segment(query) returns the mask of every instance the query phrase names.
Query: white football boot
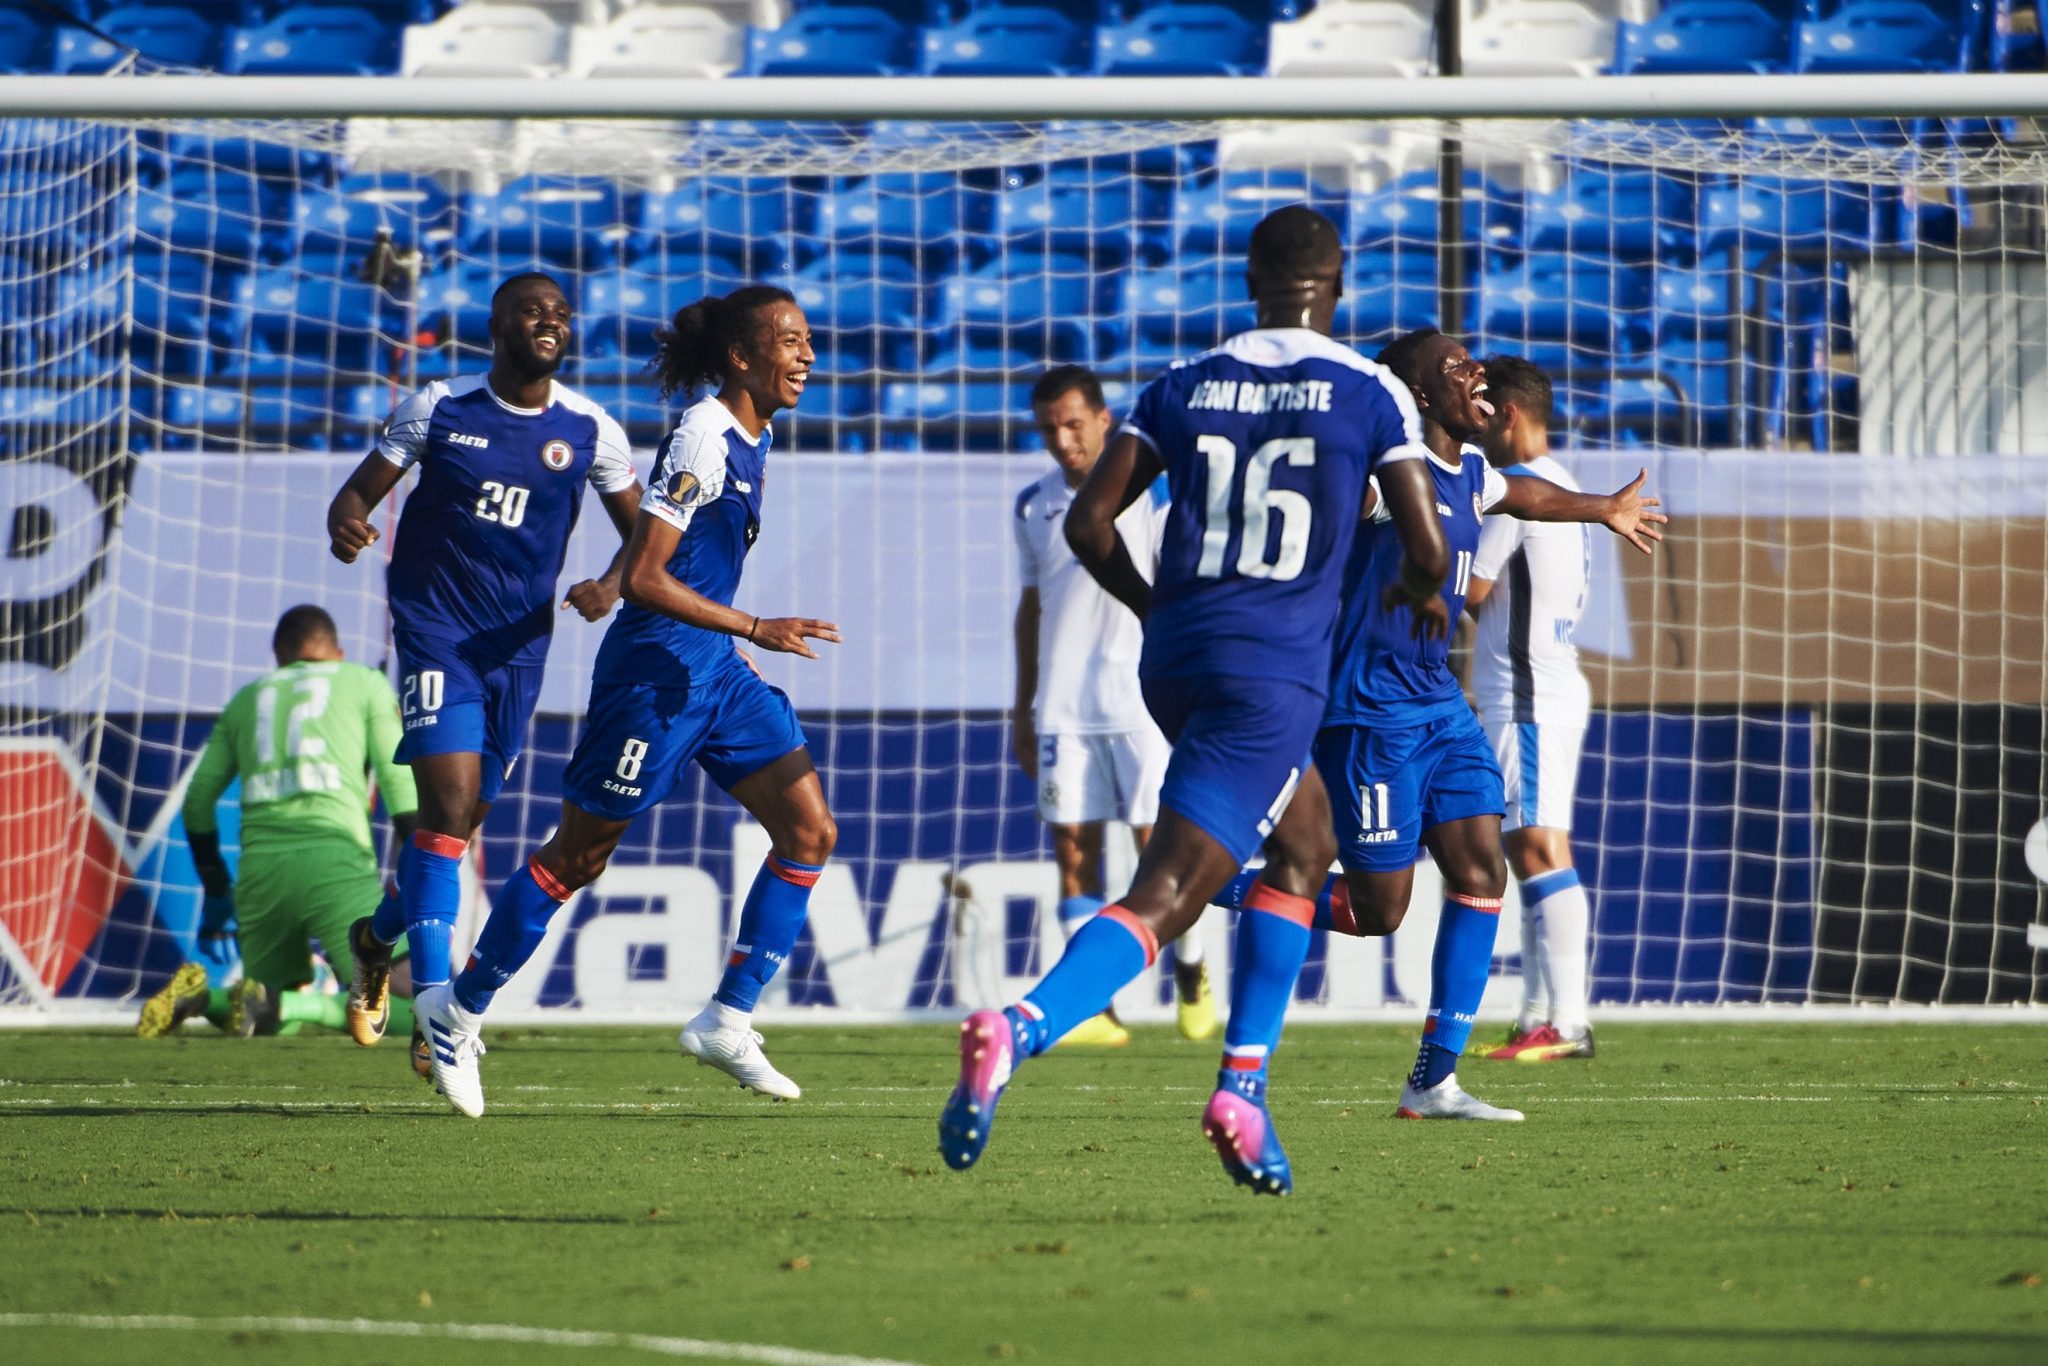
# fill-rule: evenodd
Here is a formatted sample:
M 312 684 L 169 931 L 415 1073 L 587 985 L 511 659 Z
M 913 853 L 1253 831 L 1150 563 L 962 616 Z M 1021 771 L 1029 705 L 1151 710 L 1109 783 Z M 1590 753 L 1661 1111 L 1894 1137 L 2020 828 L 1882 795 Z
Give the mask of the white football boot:
M 1524 1120 L 1524 1114 L 1517 1110 L 1493 1106 L 1471 1095 L 1458 1086 L 1454 1072 L 1429 1089 L 1419 1089 L 1412 1085 L 1405 1086 L 1398 1103 L 1396 1117 L 1406 1119 L 1441 1119 L 1519 1122 Z
M 474 1119 L 484 1113 L 485 1101 L 477 1060 L 486 1052 L 480 1036 L 481 1016 L 467 1011 L 455 1002 L 448 983 L 422 988 L 414 998 L 415 1015 L 427 1040 L 434 1083 L 458 1112 Z
M 679 1040 L 682 1053 L 729 1075 L 744 1088 L 778 1100 L 796 1100 L 802 1095 L 798 1084 L 775 1069 L 762 1050 L 763 1037 L 746 1024 L 734 1024 L 722 1019 L 717 1002 L 707 1005 L 683 1030 Z

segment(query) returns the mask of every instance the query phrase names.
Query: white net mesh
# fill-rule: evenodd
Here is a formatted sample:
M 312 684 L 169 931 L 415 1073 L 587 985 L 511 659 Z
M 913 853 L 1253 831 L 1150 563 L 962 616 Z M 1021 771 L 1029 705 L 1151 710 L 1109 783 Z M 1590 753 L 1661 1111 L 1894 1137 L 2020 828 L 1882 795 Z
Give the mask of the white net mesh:
M 825 663 L 771 669 L 802 710 L 843 837 L 780 1000 L 885 1016 L 1003 994 L 1051 961 L 1056 892 L 1029 785 L 1006 752 L 1015 577 L 1007 525 L 1017 492 L 1043 472 L 1025 395 L 1050 362 L 1091 363 L 1117 405 L 1156 370 L 1250 323 L 1240 260 L 1251 225 L 1275 204 L 1307 200 L 1340 222 L 1350 253 L 1341 335 L 1365 349 L 1440 320 L 1484 353 L 1528 355 L 1558 381 L 1557 447 L 1587 487 L 1618 485 L 1644 463 L 1679 524 L 1654 565 L 1597 550 L 1593 598 L 1578 637 L 1597 700 L 1574 819 L 1594 908 L 1596 1002 L 2040 1001 L 2042 889 L 2023 848 L 2044 813 L 2048 280 L 2042 257 L 2042 148 L 2031 127 L 1935 120 L 1839 123 L 815 124 L 498 122 L 0 124 L 0 472 L 8 502 L 0 811 L 0 1001 L 44 1007 L 133 999 L 186 955 L 198 903 L 175 800 L 213 714 L 263 666 L 277 612 L 304 599 L 334 611 L 352 658 L 387 659 L 381 573 L 326 558 L 323 508 L 396 400 L 425 381 L 482 368 L 489 292 L 507 273 L 537 267 L 562 278 L 578 308 L 576 356 L 563 378 L 609 407 L 647 456 L 673 416 L 643 374 L 651 330 L 682 304 L 755 278 L 788 282 L 818 332 L 818 378 L 778 431 L 777 480 L 741 604 L 836 619 L 848 639 Z M 701 782 L 637 826 L 607 879 L 571 906 L 505 1004 L 593 1012 L 686 1009 L 711 977 L 761 836 Z M 559 630 L 529 753 L 481 843 L 490 885 L 548 831 L 600 628 Z M 1319 946 L 1302 986 L 1307 1010 L 1405 1009 L 1427 992 L 1430 884 L 1402 936 Z M 586 517 L 569 560 L 579 577 L 610 555 L 603 518 Z M 1439 155 L 1456 134 L 1461 202 L 1446 215 Z

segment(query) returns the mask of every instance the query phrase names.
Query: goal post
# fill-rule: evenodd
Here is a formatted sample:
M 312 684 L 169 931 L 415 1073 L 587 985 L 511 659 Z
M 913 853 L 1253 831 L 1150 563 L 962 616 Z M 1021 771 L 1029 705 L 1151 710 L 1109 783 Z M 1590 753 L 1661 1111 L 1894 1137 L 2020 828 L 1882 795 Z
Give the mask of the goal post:
M 619 416 L 645 463 L 673 415 L 644 373 L 651 331 L 681 304 L 756 277 L 789 284 L 819 335 L 817 380 L 778 428 L 771 488 L 740 604 L 836 620 L 846 639 L 820 662 L 761 660 L 799 708 L 843 836 L 771 1008 L 834 1020 L 915 1019 L 1014 994 L 1058 954 L 1057 886 L 1030 784 L 1009 754 L 1016 495 L 1045 471 L 1026 396 L 1047 364 L 1089 363 L 1118 407 L 1163 366 L 1249 324 L 1241 264 L 1248 227 L 1277 203 L 1309 201 L 1340 224 L 1349 263 L 1338 334 L 1367 352 L 1442 315 L 1439 224 L 1453 224 L 1471 349 L 1534 358 L 1558 384 L 1554 446 L 1585 487 L 1616 487 L 1644 467 L 1675 521 L 1654 561 L 1592 541 L 1593 588 L 1576 637 L 1596 701 L 1575 806 L 1575 850 L 1593 902 L 1595 1008 L 1821 1018 L 1839 1007 L 1927 1007 L 1960 1017 L 2048 1005 L 2048 252 L 2048 76 L 1321 80 L 507 81 L 161 76 L 0 79 L 0 1024 L 122 1018 L 190 952 L 200 901 L 177 809 L 197 750 L 226 698 L 264 669 L 278 612 L 314 600 L 335 614 L 351 659 L 389 665 L 382 563 L 343 568 L 326 555 L 324 505 L 405 392 L 485 364 L 489 285 L 516 269 L 554 272 L 578 308 L 574 357 L 561 376 Z M 633 829 L 607 876 L 564 908 L 501 1014 L 547 1020 L 676 1018 L 708 989 L 766 837 L 696 778 Z M 480 838 L 468 909 L 551 830 L 602 627 L 560 623 L 528 751 Z M 1436 884 L 1425 865 L 1409 924 L 1392 940 L 1319 940 L 1301 984 L 1299 1018 L 1411 1018 L 1426 992 Z M 605 518 L 584 516 L 567 563 L 581 577 L 609 558 Z M 1504 922 L 1489 1012 L 1514 1005 L 1520 935 Z M 1163 1017 L 1165 980 L 1148 976 L 1119 1003 L 1135 1019 Z M 1436 152 L 1451 137 L 1464 154 L 1447 213 Z M 1226 916 L 1199 929 L 1227 963 Z

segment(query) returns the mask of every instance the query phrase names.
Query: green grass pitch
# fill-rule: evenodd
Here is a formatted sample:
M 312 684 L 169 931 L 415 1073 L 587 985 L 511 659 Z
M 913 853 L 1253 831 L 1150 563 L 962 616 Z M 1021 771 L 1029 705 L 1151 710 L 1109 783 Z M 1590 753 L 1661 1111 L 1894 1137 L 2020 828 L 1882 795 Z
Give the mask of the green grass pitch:
M 934 1151 L 935 1116 L 954 1072 L 949 1028 L 771 1028 L 771 1055 L 807 1088 L 802 1102 L 775 1106 L 682 1061 L 663 1030 L 493 1030 L 484 1066 L 491 1110 L 479 1123 L 457 1117 L 410 1075 L 398 1040 L 373 1053 L 332 1035 L 242 1043 L 196 1028 L 165 1042 L 71 1032 L 0 1033 L 0 1354 L 7 1363 L 640 1362 L 685 1353 L 733 1361 L 1049 1362 L 1830 1362 L 2048 1362 L 2048 1074 L 2039 1027 L 1718 1023 L 1707 1019 L 1603 1027 L 1597 1062 L 1533 1066 L 1468 1060 L 1460 1077 L 1481 1095 L 1528 1110 L 1523 1126 L 1398 1122 L 1391 1116 L 1413 1031 L 1382 1026 L 1297 1028 L 1276 1061 L 1275 1115 L 1297 1172 L 1293 1198 L 1255 1198 L 1231 1185 L 1197 1131 L 1215 1052 L 1148 1029 L 1123 1053 L 1057 1054 L 1030 1064 L 1005 1098 L 992 1149 L 974 1173 L 947 1172 Z M 492 1325 L 583 1333 L 542 1341 Z M 370 1320 L 375 1326 L 274 1323 L 274 1319 Z M 258 1322 L 166 1325 L 155 1315 Z

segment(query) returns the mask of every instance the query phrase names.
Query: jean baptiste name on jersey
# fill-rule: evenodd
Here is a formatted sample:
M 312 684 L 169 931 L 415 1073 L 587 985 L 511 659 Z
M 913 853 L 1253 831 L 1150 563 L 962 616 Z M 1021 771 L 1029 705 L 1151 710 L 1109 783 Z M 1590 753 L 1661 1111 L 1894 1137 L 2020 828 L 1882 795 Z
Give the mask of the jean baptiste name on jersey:
M 1332 382 L 1321 380 L 1269 383 L 1228 379 L 1213 379 L 1200 381 L 1192 390 L 1186 404 L 1188 410 L 1228 411 L 1253 414 L 1272 412 L 1330 412 L 1332 405 Z

